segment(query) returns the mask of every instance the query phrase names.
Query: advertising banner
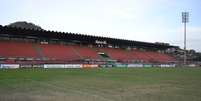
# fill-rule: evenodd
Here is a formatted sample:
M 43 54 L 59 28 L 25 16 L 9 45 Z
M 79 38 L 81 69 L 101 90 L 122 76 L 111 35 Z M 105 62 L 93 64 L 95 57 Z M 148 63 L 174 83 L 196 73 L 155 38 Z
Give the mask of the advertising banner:
M 153 66 L 149 64 L 145 64 L 144 67 L 147 68 L 151 67 Z
M 126 66 L 130 68 L 135 67 L 143 67 L 143 64 L 129 64 Z
M 120 67 L 125 68 L 128 66 L 125 64 L 117 64 L 116 67 Z
M 20 68 L 32 68 L 32 65 L 30 64 L 20 64 Z
M 13 69 L 21 67 L 18 65 L 20 64 L 1 64 L 1 68 L 9 68 Z
M 177 65 L 173 64 L 161 64 L 160 66 L 161 68 L 165 68 L 166 66 L 166 68 L 171 67 L 175 67 Z
M 98 68 L 98 65 L 96 64 L 83 64 L 83 68 Z
M 66 64 L 65 63 L 64 68 L 82 68 L 82 65 L 80 64 Z
M 34 68 L 44 68 L 44 65 L 40 64 L 35 64 L 31 66 Z
M 44 68 L 64 68 L 64 64 L 44 64 Z

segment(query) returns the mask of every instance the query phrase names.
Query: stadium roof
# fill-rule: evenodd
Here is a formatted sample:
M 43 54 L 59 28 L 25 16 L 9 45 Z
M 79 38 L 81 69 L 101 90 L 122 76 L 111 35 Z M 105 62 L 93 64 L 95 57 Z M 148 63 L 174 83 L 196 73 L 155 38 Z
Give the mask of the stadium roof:
M 88 35 L 78 34 L 80 33 L 62 32 L 52 31 L 42 30 L 26 29 L 13 27 L 3 26 L 0 25 L 0 37 L 3 36 L 7 36 L 5 35 L 16 37 L 25 38 L 29 37 L 43 39 L 50 39 L 68 41 L 73 41 L 88 44 L 96 44 L 96 41 L 103 41 L 107 43 L 108 45 L 121 46 L 127 46 L 141 48 L 149 48 L 154 49 L 152 48 L 159 49 L 176 48 L 178 48 L 178 46 L 172 46 L 168 44 L 163 44 L 153 43 L 137 41 L 132 40 L 120 39 L 105 37 L 96 36 Z

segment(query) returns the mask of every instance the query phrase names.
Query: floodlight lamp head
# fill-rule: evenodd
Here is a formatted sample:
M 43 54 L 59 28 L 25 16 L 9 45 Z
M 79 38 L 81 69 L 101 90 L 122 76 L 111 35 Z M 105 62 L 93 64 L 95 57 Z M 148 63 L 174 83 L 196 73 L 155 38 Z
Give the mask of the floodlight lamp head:
M 189 12 L 182 12 L 182 23 L 188 23 L 189 21 Z

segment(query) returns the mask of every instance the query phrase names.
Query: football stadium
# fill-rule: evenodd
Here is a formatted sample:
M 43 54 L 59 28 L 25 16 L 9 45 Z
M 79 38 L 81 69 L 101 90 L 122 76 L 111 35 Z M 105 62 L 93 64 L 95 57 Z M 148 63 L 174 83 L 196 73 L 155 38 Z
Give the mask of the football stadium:
M 112 38 L 108 37 L 93 36 L 76 33 L 64 32 L 49 31 L 41 29 L 15 27 L 11 26 L 0 26 L 0 96 L 0 100 L 3 101 L 81 101 L 170 101 L 176 101 L 180 100 L 185 101 L 200 101 L 201 87 L 201 69 L 199 68 L 200 64 L 192 58 L 190 52 L 187 55 L 187 64 L 183 66 L 183 51 L 178 46 L 174 46 L 167 43 L 153 43 L 130 40 Z
M 201 5 L 201 0 L 0 0 L 0 10 L 1 14 L 0 19 L 0 101 L 201 101 L 201 19 Z
M 0 46 L 2 47 L 0 51 L 1 61 L 1 68 L 27 68 L 31 67 L 52 68 L 87 68 L 110 67 L 153 67 L 151 66 L 158 67 L 175 67 L 177 63 L 179 63 L 174 55 L 168 54 L 178 49 L 178 47 L 163 43 L 154 43 L 142 42 L 130 40 L 117 39 L 105 37 L 101 37 L 72 33 L 58 32 L 42 30 L 29 29 L 17 28 L 15 27 L 1 26 L 1 34 L 1 39 Z

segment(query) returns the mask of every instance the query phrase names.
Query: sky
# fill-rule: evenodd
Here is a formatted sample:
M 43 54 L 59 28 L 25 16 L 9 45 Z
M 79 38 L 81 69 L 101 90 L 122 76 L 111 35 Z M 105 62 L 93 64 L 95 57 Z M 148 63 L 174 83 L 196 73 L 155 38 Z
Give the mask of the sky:
M 172 45 L 180 46 L 180 48 L 183 48 L 183 41 L 184 37 L 183 30 L 183 24 L 181 18 L 181 12 L 190 12 L 189 22 L 187 25 L 187 49 L 193 49 L 197 51 L 201 52 L 201 0 L 0 0 L 0 25 L 7 25 L 14 22 L 19 21 L 24 21 L 31 22 L 42 27 L 43 29 L 47 30 L 51 30 L 65 32 L 70 32 L 91 35 L 108 37 L 115 38 L 132 40 L 150 42 L 160 42 L 169 43 Z

